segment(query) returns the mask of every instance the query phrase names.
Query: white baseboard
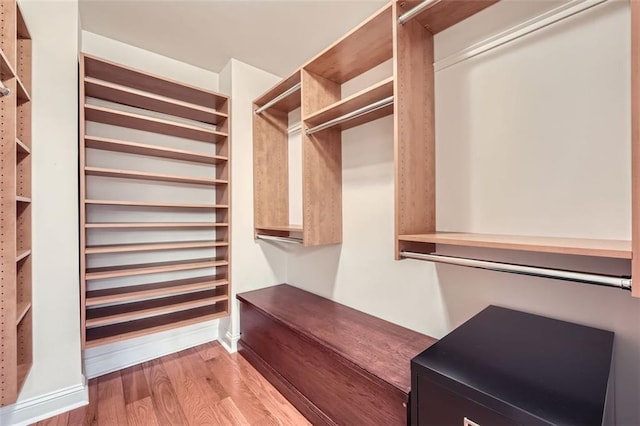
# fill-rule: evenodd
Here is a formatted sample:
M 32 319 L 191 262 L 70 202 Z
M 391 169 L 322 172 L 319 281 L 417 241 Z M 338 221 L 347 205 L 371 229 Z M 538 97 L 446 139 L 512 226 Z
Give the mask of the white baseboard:
M 228 331 L 222 335 L 219 339 L 219 341 L 224 348 L 230 353 L 234 353 L 238 351 L 237 350 L 238 342 L 240 338 L 240 334 L 234 335 Z
M 115 371 L 186 349 L 218 339 L 218 319 L 178 329 L 116 343 L 91 349 L 85 350 L 84 355 L 85 375 L 89 378 L 97 377 Z
M 83 383 L 49 393 L 41 396 L 19 401 L 14 404 L 0 408 L 0 425 L 13 426 L 18 426 L 29 425 L 37 422 L 88 404 L 88 387 L 85 379 L 83 376 Z

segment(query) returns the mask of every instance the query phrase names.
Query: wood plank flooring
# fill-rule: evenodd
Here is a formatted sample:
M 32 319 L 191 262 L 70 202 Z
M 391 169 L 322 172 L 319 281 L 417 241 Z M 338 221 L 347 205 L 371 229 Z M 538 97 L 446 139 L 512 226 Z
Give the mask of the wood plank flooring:
M 93 379 L 89 383 L 89 405 L 40 422 L 35 426 L 54 425 L 147 426 L 164 425 L 309 425 L 305 418 L 263 377 L 239 354 L 230 354 L 216 342 L 199 346 Z

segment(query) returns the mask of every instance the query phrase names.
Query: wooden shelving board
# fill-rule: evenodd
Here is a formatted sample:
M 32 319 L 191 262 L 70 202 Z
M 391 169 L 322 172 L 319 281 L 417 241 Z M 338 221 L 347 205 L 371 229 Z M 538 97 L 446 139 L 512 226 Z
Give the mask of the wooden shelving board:
M 293 87 L 301 82 L 300 70 L 297 70 L 290 76 L 286 78 L 274 86 L 261 96 L 254 101 L 254 104 L 259 107 L 265 104 Z M 274 104 L 269 108 L 284 112 L 289 112 L 301 107 L 301 91 L 297 91 Z
M 16 262 L 19 262 L 23 260 L 28 257 L 31 253 L 31 250 L 29 249 L 23 249 L 17 253 L 16 260 Z
M 151 318 L 103 327 L 95 328 L 87 330 L 87 337 L 86 348 L 90 348 L 106 344 L 111 343 L 186 326 L 206 321 L 217 319 L 229 315 L 226 309 L 217 311 L 209 308 L 211 307 L 204 307 Z
M 442 244 L 448 245 L 526 251 L 560 254 L 614 258 L 631 259 L 631 242 L 622 240 L 587 239 L 525 236 L 461 233 L 438 232 L 430 234 L 408 235 L 399 235 L 399 241 Z
M 18 75 L 16 75 L 17 91 L 18 105 L 31 101 L 31 98 L 29 93 Z
M 92 97 L 119 103 L 135 107 L 202 122 L 215 125 L 221 124 L 228 116 L 213 109 L 158 95 L 130 88 L 117 84 L 111 83 L 93 78 L 87 77 L 85 80 L 85 95 Z
M 29 197 L 21 196 L 16 196 L 16 201 L 22 203 L 31 203 L 32 201 L 33 200 Z
M 31 302 L 23 302 L 18 304 L 17 311 L 16 325 L 19 325 L 27 314 L 31 308 Z
M 111 169 L 94 167 L 85 167 L 85 174 L 88 176 L 94 176 L 118 178 L 144 180 L 168 182 L 199 185 L 213 186 L 223 184 L 227 184 L 228 182 L 224 180 L 180 176 L 136 171 Z
M 152 229 L 159 228 L 169 228 L 173 229 L 184 228 L 213 228 L 228 227 L 228 223 L 208 222 L 108 222 L 104 223 L 88 223 L 84 226 L 88 229 L 117 229 L 122 228 L 141 229 L 148 228 Z
M 16 138 L 16 144 L 18 155 L 28 155 L 32 152 L 31 151 L 20 139 Z
M 353 95 L 343 99 L 314 113 L 303 119 L 307 127 L 318 125 L 329 121 L 386 98 L 393 95 L 393 86 L 394 80 L 392 76 Z M 335 127 L 345 130 L 385 116 L 393 114 L 393 104 L 341 124 Z
M 216 155 L 212 155 L 181 150 L 123 141 L 86 135 L 84 139 L 86 148 L 96 149 L 117 152 L 164 158 L 208 164 L 217 164 L 228 161 L 227 157 Z
M 392 58 L 393 54 L 393 39 L 392 35 L 395 16 L 392 16 L 392 7 L 390 3 L 384 7 L 303 66 L 306 70 L 330 80 L 341 84 Z
M 417 21 L 423 26 L 427 28 L 431 33 L 436 34 L 464 20 L 490 6 L 498 2 L 500 0 L 440 0 L 418 14 L 413 19 Z M 406 12 L 422 2 L 415 0 L 403 2 L 401 11 Z
M 155 202 L 133 201 L 105 200 L 92 200 L 85 200 L 85 204 L 96 205 L 128 206 L 141 207 L 175 208 L 178 209 L 210 209 L 208 210 L 225 209 L 229 207 L 226 205 L 187 203 L 169 203 Z
M 200 277 L 188 279 L 159 282 L 141 285 L 111 288 L 103 290 L 87 291 L 86 306 L 89 307 L 106 304 L 132 302 L 151 298 L 172 296 L 189 292 L 209 290 L 228 286 L 228 281 L 223 279 L 217 280 L 206 279 L 209 277 Z
M 228 262 L 224 260 L 208 259 L 195 259 L 191 260 L 160 262 L 143 264 L 125 265 L 92 268 L 88 268 L 86 272 L 86 280 L 92 280 L 133 276 L 159 273 L 219 267 L 228 265 Z
M 100 123 L 123 127 L 150 132 L 164 134 L 189 139 L 212 143 L 217 143 L 225 140 L 227 136 L 226 133 L 202 127 L 147 116 L 89 104 L 85 104 L 85 116 L 86 120 Z
M 0 47 L 0 79 L 4 81 L 15 77 L 16 74 L 12 67 L 3 50 Z
M 303 227 L 301 226 L 294 225 L 290 225 L 288 226 L 265 226 L 256 228 L 257 231 L 272 231 L 281 232 L 302 233 L 303 231 Z
M 97 254 L 120 253 L 133 252 L 154 251 L 188 249 L 209 248 L 224 247 L 228 246 L 228 242 L 208 241 L 188 241 L 186 242 L 173 242 L 157 243 L 135 244 L 108 245 L 90 246 L 86 247 L 85 252 L 87 254 Z
M 93 328 L 131 321 L 193 309 L 214 305 L 219 302 L 228 300 L 228 295 L 218 295 L 215 290 L 206 290 L 204 291 L 142 301 L 115 305 L 107 307 L 99 307 L 88 309 L 86 324 L 87 328 Z

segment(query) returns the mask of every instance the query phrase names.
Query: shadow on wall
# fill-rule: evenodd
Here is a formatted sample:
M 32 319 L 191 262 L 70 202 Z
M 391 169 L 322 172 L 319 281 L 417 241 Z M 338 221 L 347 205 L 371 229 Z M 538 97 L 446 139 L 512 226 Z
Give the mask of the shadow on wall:
M 339 264 L 342 250 L 342 244 L 317 247 L 293 247 L 288 249 L 289 253 L 293 255 L 297 262 L 304 265 L 312 265 L 313 267 L 308 270 L 304 280 L 297 280 L 291 284 L 302 289 L 330 299 L 335 299 L 335 293 L 337 281 Z
M 437 270 L 448 328 L 453 329 L 489 305 L 496 305 L 607 330 L 615 332 L 614 365 L 613 371 L 615 387 L 616 425 L 640 425 L 640 368 L 640 300 L 631 297 L 628 291 L 584 284 L 473 269 L 448 265 L 438 265 Z

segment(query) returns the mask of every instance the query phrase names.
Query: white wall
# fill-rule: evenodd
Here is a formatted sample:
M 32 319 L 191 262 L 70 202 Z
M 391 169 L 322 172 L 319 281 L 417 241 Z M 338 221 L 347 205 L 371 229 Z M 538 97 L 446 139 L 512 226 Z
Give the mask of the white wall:
M 219 75 L 221 89 L 231 94 L 231 154 L 232 160 L 231 181 L 232 194 L 231 198 L 232 208 L 231 248 L 232 314 L 230 320 L 220 320 L 220 337 L 227 346 L 234 350 L 239 334 L 239 321 L 238 306 L 235 294 L 285 282 L 287 254 L 277 248 L 254 239 L 253 205 L 252 106 L 253 100 L 281 79 L 278 77 L 232 58 Z
M 629 37 L 628 5 L 619 2 L 593 10 L 511 44 L 437 73 L 437 162 L 438 224 L 447 230 L 541 235 L 630 239 Z M 343 245 L 290 251 L 287 282 L 409 328 L 440 337 L 488 305 L 495 304 L 615 331 L 616 422 L 622 425 L 640 424 L 640 330 L 640 301 L 620 290 L 448 266 L 408 260 L 393 262 L 393 123 L 389 117 L 343 132 Z M 436 48 L 439 59 L 508 25 L 510 15 L 522 21 L 532 9 L 524 2 L 502 2 L 477 17 L 436 37 Z M 491 254 L 509 260 L 613 273 L 628 272 L 626 262 L 499 252 Z M 488 255 L 481 250 L 447 249 L 451 253 L 480 257 Z
M 77 1 L 52 2 L 48 1 L 22 0 L 20 6 L 33 40 L 33 116 L 32 138 L 33 150 L 33 315 L 34 365 L 20 396 L 20 401 L 82 383 L 80 355 L 78 234 L 77 185 L 77 84 L 78 8 Z

